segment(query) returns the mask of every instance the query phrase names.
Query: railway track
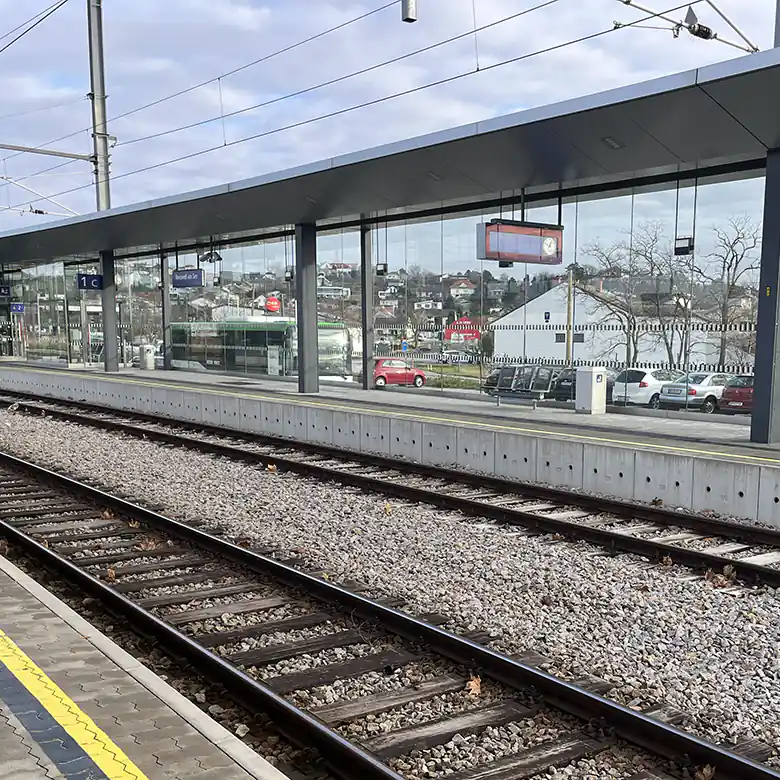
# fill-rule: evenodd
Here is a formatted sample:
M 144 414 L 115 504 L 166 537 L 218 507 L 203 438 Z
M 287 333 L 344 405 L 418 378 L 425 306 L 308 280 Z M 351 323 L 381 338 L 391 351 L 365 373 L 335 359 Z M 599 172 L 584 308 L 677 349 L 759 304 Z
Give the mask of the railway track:
M 48 567 L 56 570 L 157 641 L 169 654 L 186 659 L 209 679 L 220 683 L 242 707 L 268 714 L 282 733 L 298 745 L 315 748 L 335 776 L 349 780 L 430 776 L 429 766 L 454 768 L 453 780 L 519 780 L 602 756 L 619 737 L 666 760 L 658 763 L 677 775 L 650 768 L 634 773 L 630 780 L 668 780 L 676 776 L 745 780 L 780 780 L 780 773 L 761 763 L 770 751 L 752 742 L 731 751 L 676 729 L 677 714 L 666 706 L 638 713 L 602 696 L 609 686 L 594 677 L 568 683 L 545 673 L 532 649 L 518 657 L 508 657 L 481 645 L 482 635 L 459 636 L 442 628 L 447 618 L 435 614 L 418 619 L 398 610 L 400 604 L 369 599 L 360 583 L 334 584 L 326 572 L 302 571 L 291 561 L 282 561 L 169 518 L 30 463 L 0 453 L 0 534 Z M 495 750 L 492 759 L 472 764 L 462 746 L 464 735 L 494 733 L 508 729 L 514 749 Z
M 2 394 L 0 405 L 32 413 L 183 447 L 344 484 L 416 502 L 422 502 L 490 521 L 521 526 L 535 532 L 597 544 L 611 553 L 624 552 L 640 555 L 657 562 L 680 564 L 699 570 L 725 588 L 740 582 L 780 587 L 780 531 L 776 530 L 579 493 L 543 486 L 522 483 L 316 445 L 127 412 L 120 412 L 77 402 L 51 402 L 18 394 Z

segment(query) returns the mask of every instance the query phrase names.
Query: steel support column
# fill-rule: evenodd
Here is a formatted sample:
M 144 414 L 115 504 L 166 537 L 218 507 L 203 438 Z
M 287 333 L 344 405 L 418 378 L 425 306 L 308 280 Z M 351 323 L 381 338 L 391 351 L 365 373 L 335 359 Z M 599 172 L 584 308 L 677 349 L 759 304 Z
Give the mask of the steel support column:
M 118 342 L 116 300 L 115 261 L 113 251 L 100 251 L 100 263 L 102 279 L 102 308 L 103 332 L 104 368 L 106 372 L 115 372 L 119 371 L 118 354 Z M 84 323 L 82 323 L 83 332 L 86 332 Z
M 363 224 L 360 229 L 361 241 L 361 319 L 363 344 L 362 349 L 362 389 L 372 389 L 374 341 L 374 272 L 372 260 L 372 238 L 371 225 Z
M 163 349 L 163 368 L 166 370 L 172 370 L 172 346 L 171 329 L 170 325 L 171 321 L 171 283 L 169 262 L 167 254 L 163 251 L 160 252 L 160 277 L 162 329 Z
M 313 223 L 295 225 L 295 268 L 297 327 L 298 389 L 300 393 L 319 393 L 318 356 L 317 274 L 316 227 Z
M 758 310 L 756 340 L 755 381 L 751 431 L 751 441 L 762 443 L 780 443 L 780 223 L 776 216 L 780 210 L 780 150 L 771 150 L 767 154 Z

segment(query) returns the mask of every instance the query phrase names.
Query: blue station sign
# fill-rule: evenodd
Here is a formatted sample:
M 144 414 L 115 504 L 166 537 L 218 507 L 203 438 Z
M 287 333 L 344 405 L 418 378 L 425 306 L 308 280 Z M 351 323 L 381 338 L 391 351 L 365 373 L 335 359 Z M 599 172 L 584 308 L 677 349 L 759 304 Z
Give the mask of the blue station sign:
M 0 285 L 0 297 L 10 297 L 11 293 L 11 289 L 9 285 Z
M 23 314 L 25 310 L 25 305 L 22 303 L 11 303 L 10 307 L 11 313 L 19 314 Z
M 95 274 L 77 274 L 77 285 L 79 290 L 103 290 L 103 276 Z
M 177 288 L 183 288 L 204 287 L 204 273 L 203 269 L 180 269 L 171 271 L 171 279 L 172 287 Z

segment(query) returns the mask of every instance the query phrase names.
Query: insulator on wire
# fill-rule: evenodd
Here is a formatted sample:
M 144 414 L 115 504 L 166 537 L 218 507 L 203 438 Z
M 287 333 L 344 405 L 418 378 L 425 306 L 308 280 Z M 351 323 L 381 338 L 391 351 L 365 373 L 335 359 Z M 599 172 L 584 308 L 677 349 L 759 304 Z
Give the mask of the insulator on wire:
M 417 21 L 417 0 L 402 0 L 402 21 L 411 23 Z
M 691 24 L 688 28 L 691 35 L 706 40 L 711 40 L 717 37 L 711 27 L 700 24 Z

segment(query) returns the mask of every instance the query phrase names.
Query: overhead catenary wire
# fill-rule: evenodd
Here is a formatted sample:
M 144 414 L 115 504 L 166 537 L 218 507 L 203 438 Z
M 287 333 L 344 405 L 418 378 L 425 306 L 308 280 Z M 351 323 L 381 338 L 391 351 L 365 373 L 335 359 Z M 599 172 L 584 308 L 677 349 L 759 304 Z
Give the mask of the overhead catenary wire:
M 312 86 L 225 114 L 223 109 L 222 98 L 221 81 L 225 76 L 234 74 L 338 30 L 397 4 L 397 0 L 382 6 L 299 42 L 214 78 L 203 82 L 137 109 L 121 114 L 111 120 L 119 119 L 172 98 L 185 94 L 208 84 L 217 83 L 219 87 L 220 99 L 220 115 L 186 125 L 119 143 L 118 147 L 150 140 L 218 121 L 222 123 L 223 147 L 231 145 L 227 140 L 225 124 L 225 119 L 237 116 L 287 100 L 292 99 L 373 71 L 449 44 L 473 35 L 476 41 L 477 33 L 516 19 L 533 12 L 555 4 L 561 0 L 546 0 L 533 6 L 477 28 L 475 15 L 473 29 L 415 50 Z M 20 178 L 16 181 L 23 181 L 69 165 L 75 161 L 69 161 Z M 88 129 L 88 128 L 49 141 L 46 146 L 62 141 Z M 3 161 L 18 156 L 21 152 L 7 156 Z M 479 59 L 477 54 L 475 70 L 479 71 Z
M 54 10 L 60 4 L 60 0 L 57 1 L 50 6 L 40 11 L 39 12 L 0 36 L 0 40 L 3 40 L 9 37 L 19 30 L 25 27 L 37 19 L 44 14 Z
M 87 95 L 82 97 L 51 104 L 14 113 L 0 116 L 0 121 L 14 119 L 24 117 L 33 114 L 52 110 L 88 101 Z
M 316 123 L 323 120 L 343 115 L 442 85 L 454 83 L 477 73 L 474 69 L 459 73 L 424 84 L 313 117 L 231 141 L 132 170 L 111 177 L 115 181 L 196 158 L 212 152 L 231 147 Z M 483 73 L 508 65 L 528 60 L 535 57 L 582 43 L 595 40 L 656 18 L 660 14 L 652 14 L 618 28 L 610 27 L 586 35 L 511 58 L 484 66 L 478 72 Z M 56 193 L 51 197 L 57 197 L 81 191 L 93 185 L 88 184 Z M 704 0 L 693 0 L 661 12 L 667 14 L 698 3 Z M 18 208 L 33 204 L 38 201 L 28 201 L 13 207 Z
M 479 33 L 522 17 L 560 2 L 562 0 L 545 0 L 531 7 L 494 21 L 414 50 L 311 86 L 224 114 L 155 133 L 121 142 L 117 146 L 125 146 L 158 138 L 209 124 L 238 116 L 288 100 L 300 97 L 310 93 L 375 71 L 461 40 L 475 36 Z M 479 70 L 479 60 L 476 59 L 475 72 Z
M 14 44 L 28 34 L 35 28 L 67 3 L 69 0 L 61 0 L 59 2 L 32 18 L 40 17 L 26 28 L 20 33 L 0 49 L 0 55 Z M 32 19 L 24 23 L 19 27 L 23 27 Z M 8 37 L 8 34 L 2 37 Z
M 111 117 L 106 121 L 114 122 L 184 95 L 211 84 L 217 83 L 224 79 L 301 47 L 366 19 L 398 4 L 399 0 L 391 1 L 324 30 L 281 48 L 243 65 L 237 67 L 206 80 L 197 83 L 150 102 Z M 48 141 L 42 146 L 47 147 L 64 140 L 69 139 L 83 132 L 91 131 L 91 125 L 84 128 Z M 24 153 L 16 153 L 3 159 L 7 160 Z

